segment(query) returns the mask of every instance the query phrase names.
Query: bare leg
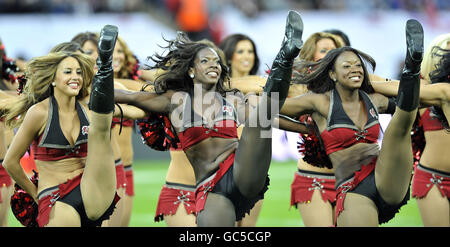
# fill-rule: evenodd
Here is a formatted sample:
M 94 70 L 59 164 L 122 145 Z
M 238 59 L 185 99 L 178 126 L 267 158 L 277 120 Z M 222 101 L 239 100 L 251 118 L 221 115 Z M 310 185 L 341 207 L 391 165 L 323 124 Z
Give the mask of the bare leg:
M 350 226 L 355 227 L 360 226 L 375 227 L 379 225 L 378 218 L 378 211 L 376 206 L 372 200 L 366 197 L 359 194 L 349 192 L 346 196 L 344 203 L 344 211 L 342 211 L 338 217 L 337 222 L 337 226 Z
M 56 201 L 56 202 L 51 211 L 49 217 L 49 221 L 47 225 L 44 226 L 47 227 L 79 227 L 81 226 L 81 222 L 80 217 L 78 213 L 73 206 L 67 204 L 63 202 Z
M 310 202 L 306 203 L 297 203 L 297 206 L 300 212 L 303 221 L 305 226 L 310 227 L 326 227 L 333 226 L 334 214 L 334 208 L 328 200 L 327 202 L 323 201 L 322 197 L 319 191 L 315 190 L 313 194 Z
M 10 187 L 4 186 L 0 187 L 0 190 L 2 201 L 0 204 L 0 227 L 7 227 L 8 225 L 8 219 L 10 207 L 10 198 L 12 194 L 13 190 L 13 185 L 9 186 Z
M 175 214 L 173 215 L 166 215 L 164 216 L 164 220 L 169 227 L 195 227 L 197 226 L 196 221 L 196 216 L 193 214 L 187 214 L 187 213 L 183 205 L 179 205 Z
M 264 89 L 265 93 L 261 99 L 255 111 L 251 112 L 244 128 L 242 134 L 236 154 L 233 172 L 234 172 L 234 180 L 243 196 L 254 197 L 261 191 L 265 183 L 272 155 L 271 124 L 266 121 L 272 119 L 277 112 L 272 112 L 271 103 L 271 98 L 277 99 L 274 95 L 278 94 L 278 100 L 280 101 L 275 103 L 279 110 L 283 104 L 288 92 L 292 71 L 292 66 L 294 58 L 298 55 L 302 44 L 301 38 L 303 30 L 303 24 L 300 15 L 290 10 L 286 23 L 285 39 L 279 52 L 272 65 L 270 74 Z M 267 136 L 262 136 L 262 132 L 269 132 Z M 250 126 L 250 123 L 256 124 L 256 126 Z
M 450 203 L 447 197 L 442 196 L 436 185 L 433 185 L 429 192 L 425 197 L 416 199 L 419 209 L 424 226 L 437 227 L 439 226 L 448 227 L 450 226 Z
M 255 227 L 257 221 L 261 210 L 262 206 L 264 200 L 262 199 L 258 201 L 251 210 L 249 214 L 246 215 L 242 220 L 237 222 L 237 227 Z
M 419 99 L 420 83 L 419 75 L 420 73 L 420 66 L 423 55 L 423 33 L 422 26 L 416 21 L 412 20 L 408 20 L 406 30 L 408 52 L 405 61 L 405 67 L 401 76 L 397 99 L 397 108 L 384 134 L 382 146 L 375 170 L 375 179 L 377 188 L 382 198 L 389 204 L 397 204 L 401 202 L 405 196 L 410 184 L 412 171 L 413 162 L 410 132 L 416 116 Z
M 85 167 L 80 186 L 83 202 L 85 206 L 86 213 L 89 219 L 95 220 L 102 216 L 106 210 L 112 203 L 116 192 L 116 177 L 113 150 L 111 144 L 111 132 L 112 112 L 114 108 L 114 88 L 112 62 L 112 55 L 118 32 L 117 27 L 106 25 L 101 32 L 99 42 L 99 56 L 97 63 L 99 69 L 94 78 L 89 105 L 91 111 L 88 141 L 88 154 Z
M 134 196 L 130 196 L 125 193 L 125 194 L 122 198 L 125 205 L 124 206 L 124 213 L 121 225 L 122 227 L 126 227 L 129 226 L 130 221 L 132 212 Z
M 120 227 L 122 223 L 123 216 L 124 210 L 124 203 L 125 203 L 123 199 L 125 194 L 125 188 L 121 187 L 116 190 L 117 195 L 121 198 L 117 203 L 115 206 L 114 212 L 113 213 L 108 220 L 103 221 L 102 226 L 103 227 Z
M 197 214 L 197 222 L 198 226 L 207 227 L 213 227 L 217 226 L 224 227 L 233 227 L 235 224 L 235 220 L 236 218 L 234 206 L 232 202 L 229 199 L 222 195 L 210 192 L 209 191 L 207 199 L 205 203 L 205 206 L 203 210 Z
M 112 148 L 110 144 L 110 129 L 112 118 L 112 114 L 99 114 L 92 111 L 88 140 L 88 155 L 80 186 L 83 201 L 88 218 L 92 220 L 98 219 L 103 214 L 113 201 L 116 190 L 116 182 L 117 182 Z

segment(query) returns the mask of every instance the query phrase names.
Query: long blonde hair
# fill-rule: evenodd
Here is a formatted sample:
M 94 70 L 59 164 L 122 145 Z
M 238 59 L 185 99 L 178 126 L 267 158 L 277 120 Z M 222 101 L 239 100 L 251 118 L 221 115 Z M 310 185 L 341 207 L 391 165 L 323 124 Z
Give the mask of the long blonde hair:
M 24 115 L 29 108 L 33 105 L 44 100 L 52 95 L 53 95 L 53 88 L 51 85 L 55 78 L 57 67 L 61 61 L 68 57 L 73 57 L 79 62 L 82 73 L 83 82 L 82 87 L 75 99 L 81 99 L 85 97 L 89 94 L 88 88 L 92 81 L 94 73 L 93 68 L 94 64 L 91 58 L 83 54 L 66 52 L 58 52 L 54 53 L 50 53 L 47 55 L 31 59 L 26 65 L 26 69 L 25 73 L 27 81 L 22 94 L 17 97 L 13 102 L 10 102 L 6 108 L 5 120 L 7 125 L 12 127 L 16 127 L 22 123 L 24 117 L 18 117 Z
M 436 37 L 431 41 L 424 54 L 423 60 L 421 64 L 421 74 L 424 79 L 430 82 L 431 82 L 430 76 L 429 74 L 436 69 L 439 62 L 441 58 L 442 57 L 435 53 L 439 53 L 440 51 L 441 50 L 435 48 L 438 47 L 442 49 L 447 49 L 447 46 L 450 41 L 450 33 L 445 33 L 447 34 L 442 34 Z

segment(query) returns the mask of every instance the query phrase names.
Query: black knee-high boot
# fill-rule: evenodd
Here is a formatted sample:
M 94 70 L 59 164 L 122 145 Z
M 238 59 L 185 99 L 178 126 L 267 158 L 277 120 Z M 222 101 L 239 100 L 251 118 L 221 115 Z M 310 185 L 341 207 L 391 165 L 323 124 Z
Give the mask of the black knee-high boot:
M 303 28 L 303 23 L 299 13 L 290 10 L 286 21 L 285 34 L 280 51 L 273 62 L 268 79 L 264 88 L 264 90 L 270 97 L 272 92 L 279 92 L 279 107 L 281 108 L 287 96 L 290 84 L 292 73 L 292 67 L 294 60 L 298 55 L 303 44 L 302 38 Z
M 420 23 L 415 20 L 411 19 L 407 21 L 406 29 L 407 54 L 405 60 L 405 65 L 400 80 L 397 98 L 397 106 L 403 110 L 409 112 L 417 109 L 419 103 L 420 81 L 420 68 L 423 57 L 424 49 L 424 42 L 423 44 L 424 36 L 423 29 Z
M 114 109 L 114 72 L 112 66 L 112 57 L 118 34 L 118 27 L 106 24 L 101 31 L 98 46 L 98 58 L 96 62 L 98 67 L 98 71 L 93 79 L 92 87 L 89 104 L 89 109 L 95 112 L 106 114 L 112 112 Z

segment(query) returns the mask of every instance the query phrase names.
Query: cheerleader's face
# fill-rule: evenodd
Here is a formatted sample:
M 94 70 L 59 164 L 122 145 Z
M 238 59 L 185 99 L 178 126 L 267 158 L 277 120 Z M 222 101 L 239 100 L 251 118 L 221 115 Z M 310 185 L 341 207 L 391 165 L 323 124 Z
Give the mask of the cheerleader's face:
M 249 40 L 242 40 L 238 42 L 237 43 L 234 52 L 232 56 L 231 62 L 232 74 L 233 72 L 232 78 L 235 74 L 238 75 L 249 75 L 250 72 L 254 65 L 255 57 L 254 48 L 252 44 Z
M 323 58 L 328 52 L 329 51 L 333 49 L 336 49 L 336 47 L 332 39 L 327 38 L 323 38 L 318 41 L 317 40 L 315 51 L 313 57 L 314 61 L 317 61 Z
M 54 83 L 55 81 L 54 91 L 56 95 L 61 93 L 70 96 L 77 96 L 79 93 L 83 85 L 82 71 L 78 60 L 72 57 L 67 57 L 60 62 L 57 68 Z
M 93 59 L 95 61 L 97 60 L 98 54 L 98 50 L 96 45 L 93 41 L 89 40 L 88 40 L 83 44 L 82 49 L 83 50 L 85 55 L 87 55 Z
M 124 66 L 125 60 L 125 53 L 123 49 L 123 47 L 119 41 L 117 41 L 115 45 L 113 56 L 113 60 L 112 64 L 114 72 L 114 73 L 118 73 Z
M 220 59 L 217 53 L 213 49 L 208 47 L 202 49 L 198 52 L 194 61 L 194 66 L 188 72 L 190 76 L 193 75 L 194 82 L 201 83 L 205 85 L 215 85 L 219 81 L 221 73 L 222 73 L 222 69 L 220 65 Z
M 364 73 L 362 61 L 360 59 L 356 54 L 350 51 L 345 51 L 338 56 L 335 62 L 334 67 L 334 71 L 330 71 L 329 75 L 332 80 L 336 80 L 336 84 L 340 84 L 341 87 L 351 89 L 359 89 L 361 86 L 364 79 Z

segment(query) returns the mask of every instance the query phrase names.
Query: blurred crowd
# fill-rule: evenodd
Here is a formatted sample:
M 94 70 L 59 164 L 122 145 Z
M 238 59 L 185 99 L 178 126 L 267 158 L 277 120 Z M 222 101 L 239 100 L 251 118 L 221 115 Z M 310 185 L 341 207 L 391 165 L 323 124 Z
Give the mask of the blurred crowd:
M 377 9 L 381 10 L 400 9 L 410 11 L 427 11 L 431 8 L 439 10 L 450 10 L 450 1 L 446 0 L 367 0 L 363 1 L 357 0 L 248 0 L 244 1 L 238 0 L 201 0 L 200 2 L 210 8 L 229 6 L 240 9 L 244 14 L 250 17 L 254 16 L 261 12 L 282 8 L 288 8 L 318 10 L 370 10 Z M 171 11 L 171 7 L 180 3 L 185 2 L 185 0 L 79 0 L 75 1 L 71 0 L 0 0 L 0 13 L 76 13 L 80 12 L 85 13 L 122 12 L 145 12 L 155 8 L 162 11 L 165 9 Z M 188 0 L 188 2 L 197 2 L 197 0 Z

